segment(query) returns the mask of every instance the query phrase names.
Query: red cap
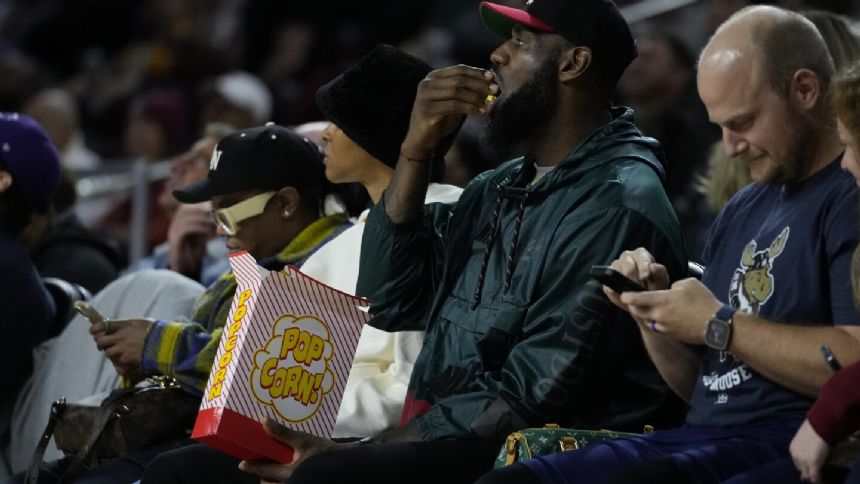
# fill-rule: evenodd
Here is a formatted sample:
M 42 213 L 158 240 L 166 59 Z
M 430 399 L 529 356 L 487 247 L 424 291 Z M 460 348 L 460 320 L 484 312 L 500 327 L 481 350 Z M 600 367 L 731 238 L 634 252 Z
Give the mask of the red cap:
M 616 80 L 637 55 L 636 43 L 625 20 L 612 0 L 528 0 L 522 9 L 509 7 L 484 1 L 480 5 L 480 14 L 483 22 L 489 31 L 505 39 L 510 39 L 513 26 L 518 24 L 540 32 L 557 34 L 577 46 L 588 46 L 592 51 L 595 60 L 602 64 L 606 73 Z
M 555 29 L 535 17 L 525 10 L 492 3 L 484 1 L 480 5 L 480 9 L 481 17 L 488 30 L 502 38 L 510 38 L 512 27 L 516 24 L 521 24 L 540 31 L 551 32 L 555 32 Z

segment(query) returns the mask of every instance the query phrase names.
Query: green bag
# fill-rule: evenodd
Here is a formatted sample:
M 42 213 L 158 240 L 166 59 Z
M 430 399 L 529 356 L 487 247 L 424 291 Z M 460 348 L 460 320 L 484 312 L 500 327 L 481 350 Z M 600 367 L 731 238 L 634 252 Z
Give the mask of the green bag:
M 637 435 L 633 433 L 617 432 L 606 430 L 585 430 L 562 428 L 555 424 L 548 424 L 541 428 L 527 428 L 513 433 L 508 436 L 499 453 L 493 467 L 497 469 L 529 458 L 574 450 L 589 445 L 623 437 Z M 649 432 L 654 429 L 646 425 L 645 432 Z

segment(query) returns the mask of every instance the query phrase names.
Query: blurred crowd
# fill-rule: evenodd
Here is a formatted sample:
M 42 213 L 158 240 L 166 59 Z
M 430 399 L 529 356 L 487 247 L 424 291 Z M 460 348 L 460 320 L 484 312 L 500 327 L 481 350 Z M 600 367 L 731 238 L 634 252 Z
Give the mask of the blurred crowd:
M 271 121 L 290 127 L 322 118 L 313 100 L 313 93 L 380 42 L 395 45 L 437 67 L 459 63 L 487 68 L 495 39 L 479 23 L 476 0 L 343 2 L 321 1 L 300 3 L 271 0 L 132 0 L 121 2 L 102 0 L 10 0 L 0 5 L 0 110 L 27 112 L 43 125 L 61 153 L 64 172 L 63 189 L 54 209 L 58 215 L 73 211 L 78 220 L 66 222 L 78 228 L 97 232 L 100 246 L 121 269 L 167 241 L 169 222 L 174 210 L 168 197 L 158 198 L 170 170 L 166 161 L 186 151 L 211 122 L 220 122 L 239 130 Z M 660 140 L 668 157 L 668 193 L 680 217 L 693 259 L 697 257 L 714 208 L 702 194 L 701 181 L 719 131 L 711 125 L 695 91 L 695 57 L 718 23 L 750 2 L 742 0 L 702 0 L 665 12 L 658 9 L 632 21 L 641 53 L 619 84 L 616 100 L 634 108 L 641 131 Z M 460 186 L 515 153 L 494 150 L 481 140 L 478 121 L 468 120 L 447 159 L 446 182 Z M 842 30 L 856 20 L 858 6 L 852 0 L 788 0 L 773 3 L 796 10 L 824 9 L 814 15 Z M 633 10 L 655 2 L 617 1 L 626 15 L 642 15 Z M 133 187 L 151 179 L 152 184 L 135 200 Z M 133 230 L 134 219 L 145 220 L 145 231 Z M 521 0 L 508 0 L 509 5 L 522 6 Z
M 457 403 L 503 390 L 473 392 L 471 384 L 503 375 L 518 389 L 538 388 L 546 380 L 573 389 L 555 363 L 568 357 L 571 373 L 603 371 L 570 381 L 599 384 L 588 402 L 597 409 L 649 408 L 661 426 L 675 425 L 684 398 L 707 440 L 765 418 L 770 404 L 796 412 L 797 421 L 769 422 L 778 432 L 764 436 L 783 448 L 802 420 L 799 411 L 839 365 L 829 346 L 857 372 L 858 342 L 840 332 L 860 315 L 848 307 L 848 247 L 855 247 L 853 200 L 858 178 L 856 85 L 860 85 L 860 3 L 856 0 L 774 0 L 782 9 L 745 7 L 762 2 L 739 0 L 617 0 L 577 0 L 595 9 L 546 28 L 506 15 L 552 0 L 507 0 L 477 12 L 479 0 L 345 2 L 326 0 L 303 3 L 269 0 L 8 0 L 0 4 L 0 237 L 5 303 L 14 310 L 11 341 L 24 341 L 5 356 L 13 369 L 0 398 L 0 476 L 22 473 L 57 393 L 87 397 L 154 373 L 169 376 L 196 396 L 204 389 L 238 284 L 226 252 L 245 250 L 269 271 L 291 266 L 340 291 L 370 297 L 374 322 L 363 329 L 334 436 L 361 438 L 358 445 L 428 441 L 483 466 L 498 449 L 498 437 L 531 423 L 498 416 L 526 414 L 535 421 L 574 414 L 545 395 L 512 397 L 521 407 L 470 415 L 479 405 Z M 258 479 L 238 471 L 238 460 L 196 444 L 185 451 L 159 447 L 145 458 L 149 482 L 163 482 L 159 469 L 183 468 L 197 481 L 196 460 L 230 483 Z M 784 252 L 790 228 L 762 236 L 759 224 L 791 216 L 793 237 L 812 240 L 780 259 L 780 299 L 769 304 L 804 324 L 773 337 L 773 348 L 759 348 L 752 337 L 731 339 L 733 329 L 765 333 L 786 315 L 759 311 L 775 292 L 772 260 Z M 597 298 L 601 309 L 588 309 L 584 268 L 606 263 L 608 253 L 614 267 L 643 289 Z M 762 374 L 761 393 L 777 395 L 769 402 L 711 396 L 731 378 L 753 378 L 735 360 Z M 627 311 L 639 325 L 604 325 L 599 352 L 561 330 L 581 330 L 580 313 L 628 320 Z M 644 412 L 627 421 L 610 413 L 575 425 L 638 431 Z M 784 195 L 806 167 L 824 173 L 790 204 Z M 801 73 L 786 97 L 772 84 L 782 67 Z M 734 436 L 731 452 L 745 455 L 760 436 L 755 429 Z M 814 481 L 821 464 L 799 466 L 794 442 L 789 472 Z M 75 300 L 91 300 L 104 314 L 72 320 Z M 726 477 L 739 474 L 733 454 L 720 451 L 715 461 Z M 334 444 L 295 445 L 269 424 L 264 431 L 307 454 Z M 809 75 L 838 87 L 809 101 Z M 589 180 L 576 171 L 603 157 L 612 160 Z M 776 370 L 786 333 L 792 337 L 784 376 Z M 528 482 L 505 470 L 480 483 Z M 536 257 L 548 221 L 558 224 L 544 254 Z M 316 460 L 303 468 L 307 474 L 346 467 Z M 43 438 L 33 463 L 59 457 Z M 766 172 L 757 143 L 766 147 L 776 169 Z M 246 462 L 241 469 L 269 481 L 267 470 Z M 828 368 L 808 348 L 820 337 Z M 804 337 L 808 321 L 821 322 L 821 332 Z M 854 256 L 854 295 L 857 299 L 860 256 Z M 789 51 L 803 54 L 803 68 L 792 66 Z M 645 448 L 662 437 L 632 439 Z M 732 298 L 714 313 L 715 296 Z M 431 240 L 444 232 L 445 253 Z M 546 87 L 562 83 L 564 97 Z M 436 210 L 456 202 L 457 211 Z

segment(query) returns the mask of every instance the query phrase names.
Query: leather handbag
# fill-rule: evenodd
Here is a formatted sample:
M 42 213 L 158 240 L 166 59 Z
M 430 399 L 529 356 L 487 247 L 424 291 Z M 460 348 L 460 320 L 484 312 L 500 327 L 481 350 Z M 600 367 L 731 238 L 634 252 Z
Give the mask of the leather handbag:
M 604 430 L 588 430 L 561 428 L 555 424 L 547 424 L 542 428 L 527 428 L 513 433 L 508 436 L 500 451 L 494 464 L 494 468 L 499 468 L 534 457 L 575 450 L 593 444 L 637 434 Z M 652 427 L 646 425 L 645 432 L 653 431 Z
M 71 480 L 83 470 L 93 467 L 106 460 L 131 454 L 136 451 L 156 444 L 187 437 L 194 423 L 201 399 L 187 392 L 172 378 L 160 376 L 150 378 L 133 387 L 113 390 L 99 404 L 90 404 L 85 401 L 76 403 L 66 403 L 65 399 L 57 400 L 52 406 L 49 421 L 31 462 L 27 478 L 28 483 L 37 483 L 39 471 L 47 444 L 53 435 L 58 448 L 72 459 L 60 481 Z

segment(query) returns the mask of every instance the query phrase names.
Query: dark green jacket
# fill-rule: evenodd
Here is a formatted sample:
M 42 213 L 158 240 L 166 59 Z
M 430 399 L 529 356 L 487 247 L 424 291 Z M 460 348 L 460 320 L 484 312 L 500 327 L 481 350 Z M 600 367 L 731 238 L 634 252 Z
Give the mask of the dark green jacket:
M 412 374 L 402 422 L 414 419 L 423 439 L 500 438 L 516 429 L 553 422 L 566 426 L 641 431 L 643 423 L 660 424 L 681 416 L 677 403 L 647 357 L 635 322 L 607 300 L 588 273 L 590 265 L 611 263 L 622 251 L 646 246 L 668 268 L 673 279 L 685 274 L 686 260 L 678 222 L 661 184 L 658 142 L 642 136 L 632 122 L 632 110 L 615 109 L 613 121 L 597 130 L 542 179 L 528 187 L 534 176 L 534 164 L 528 157 L 513 160 L 472 180 L 455 205 L 427 205 L 420 220 L 399 225 L 391 224 L 381 203 L 372 209 L 364 233 L 358 291 L 372 300 L 373 326 L 383 330 L 427 329 L 426 341 Z

